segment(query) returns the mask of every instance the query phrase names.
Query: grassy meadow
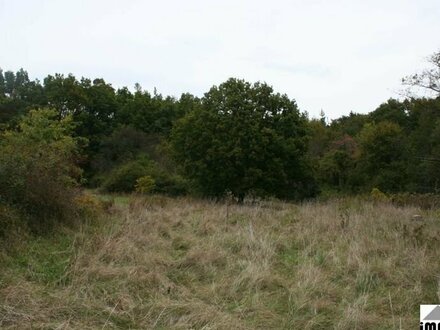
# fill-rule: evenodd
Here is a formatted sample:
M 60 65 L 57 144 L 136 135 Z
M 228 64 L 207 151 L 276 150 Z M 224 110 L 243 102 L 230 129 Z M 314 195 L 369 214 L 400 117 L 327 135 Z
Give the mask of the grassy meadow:
M 439 302 L 440 249 L 438 224 L 440 211 L 405 207 L 353 198 L 295 204 L 273 201 L 260 201 L 241 205 L 186 198 L 175 199 L 159 196 L 142 197 L 126 196 L 115 199 L 108 214 L 100 220 L 82 225 L 81 229 L 60 229 L 50 236 L 26 239 L 14 252 L 0 254 L 0 329 L 325 329 L 415 329 L 419 322 L 419 304 L 434 304 Z M 412 220 L 415 214 L 421 215 L 423 220 Z

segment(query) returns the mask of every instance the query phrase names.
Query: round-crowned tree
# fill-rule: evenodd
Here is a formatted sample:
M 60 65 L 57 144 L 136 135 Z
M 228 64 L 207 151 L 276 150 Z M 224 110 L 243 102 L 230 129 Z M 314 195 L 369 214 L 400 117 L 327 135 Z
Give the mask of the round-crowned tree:
M 182 167 L 187 176 L 195 182 L 198 189 L 206 196 L 220 197 L 228 191 L 241 200 L 248 193 L 259 196 L 273 196 L 281 198 L 299 198 L 311 196 L 316 193 L 316 186 L 305 158 L 307 135 L 306 116 L 300 113 L 295 102 L 284 95 L 274 93 L 272 88 L 264 83 L 251 84 L 245 81 L 232 78 L 218 86 L 214 86 L 205 95 L 201 103 L 175 124 L 171 136 L 171 144 L 176 160 Z

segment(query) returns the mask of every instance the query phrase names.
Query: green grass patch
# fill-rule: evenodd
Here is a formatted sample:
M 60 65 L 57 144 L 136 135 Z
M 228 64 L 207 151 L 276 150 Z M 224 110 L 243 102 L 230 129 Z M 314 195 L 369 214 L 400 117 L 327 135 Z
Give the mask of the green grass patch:
M 70 280 L 66 274 L 74 254 L 73 243 L 73 236 L 65 234 L 57 234 L 56 236 L 50 237 L 43 237 L 31 238 L 29 242 L 20 250 L 11 255 L 3 262 L 3 266 L 7 271 L 2 273 L 4 277 L 13 277 L 17 276 L 26 278 L 28 280 L 37 282 L 48 285 L 60 285 L 65 284 Z

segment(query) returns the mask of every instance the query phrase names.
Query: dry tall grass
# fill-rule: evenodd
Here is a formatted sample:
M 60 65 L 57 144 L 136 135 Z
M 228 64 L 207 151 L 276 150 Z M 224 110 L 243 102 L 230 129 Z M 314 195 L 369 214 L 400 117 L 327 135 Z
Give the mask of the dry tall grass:
M 135 198 L 105 224 L 78 234 L 71 248 L 72 253 L 61 278 L 51 282 L 38 281 L 29 276 L 28 270 L 17 273 L 9 269 L 0 270 L 0 327 L 4 328 L 97 329 L 125 328 L 140 329 L 413 329 L 418 326 L 418 305 L 439 303 L 440 256 L 437 212 L 433 211 L 423 213 L 424 221 L 411 221 L 412 215 L 422 212 L 415 208 L 399 208 L 386 204 L 376 204 L 355 200 L 343 200 L 297 205 L 278 202 L 263 202 L 250 205 L 232 205 L 189 199 L 171 199 L 153 196 L 149 198 Z

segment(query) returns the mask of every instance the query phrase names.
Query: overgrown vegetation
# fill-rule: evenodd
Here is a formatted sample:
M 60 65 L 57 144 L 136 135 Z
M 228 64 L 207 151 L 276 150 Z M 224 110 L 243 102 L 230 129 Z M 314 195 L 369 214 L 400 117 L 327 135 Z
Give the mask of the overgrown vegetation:
M 232 79 L 211 88 L 201 99 L 189 94 L 182 94 L 179 99 L 145 91 L 137 84 L 133 93 L 125 87 L 116 90 L 102 79 L 93 80 L 58 74 L 47 76 L 42 83 L 30 80 L 25 70 L 0 72 L 0 129 L 14 130 L 19 124 L 21 116 L 31 109 L 53 108 L 59 119 L 69 117 L 74 125 L 73 136 L 87 139 L 88 143 L 83 149 L 81 167 L 84 172 L 84 184 L 89 187 L 112 191 L 134 191 L 136 180 L 149 175 L 155 182 L 154 192 L 222 197 L 230 193 L 241 200 L 247 194 L 262 197 L 273 196 L 289 199 L 315 196 L 321 191 L 325 193 L 367 193 L 375 187 L 387 193 L 438 193 L 440 178 L 440 138 L 439 57 L 439 52 L 430 57 L 430 68 L 403 79 L 404 85 L 431 91 L 430 98 L 419 98 L 412 95 L 402 101 L 390 99 L 368 114 L 353 113 L 328 122 L 323 112 L 321 119 L 310 119 L 300 112 L 294 100 L 277 93 L 265 83 L 252 84 L 242 80 Z
M 60 233 L 50 239 L 34 239 L 20 252 L 0 263 L 0 328 L 72 328 L 91 329 L 98 328 L 171 329 L 324 329 L 411 329 L 418 324 L 419 303 L 438 301 L 439 244 L 438 209 L 424 211 L 415 207 L 395 207 L 389 202 L 373 201 L 357 198 L 298 204 L 290 204 L 273 200 L 241 204 L 217 203 L 186 198 L 174 199 L 158 196 L 132 197 L 116 204 L 117 211 L 106 221 L 75 233 Z M 416 213 L 424 220 L 411 220 Z
M 56 117 L 56 112 L 49 110 L 41 110 L 37 111 L 31 111 L 20 122 L 17 130 L 7 130 L 2 133 L 0 140 L 0 201 L 3 206 L 3 211 L 0 215 L 2 227 L 10 227 L 9 223 L 14 213 L 19 214 L 25 225 L 30 226 L 33 231 L 44 231 L 55 223 L 68 223 L 80 214 L 74 199 L 79 195 L 77 189 L 81 176 L 81 171 L 78 165 L 79 147 L 78 140 L 70 136 L 70 132 L 73 128 L 71 118 L 67 117 L 60 121 Z

